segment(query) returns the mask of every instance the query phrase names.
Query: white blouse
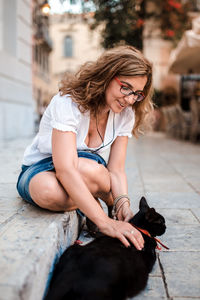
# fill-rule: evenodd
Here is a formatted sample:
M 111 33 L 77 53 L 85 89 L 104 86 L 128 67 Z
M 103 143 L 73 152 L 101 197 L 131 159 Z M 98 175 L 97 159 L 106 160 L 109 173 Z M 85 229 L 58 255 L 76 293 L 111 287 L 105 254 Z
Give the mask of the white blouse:
M 61 96 L 59 93 L 54 96 L 45 111 L 41 120 L 38 133 L 35 137 L 31 145 L 28 146 L 25 151 L 23 160 L 23 164 L 28 166 L 52 155 L 52 140 L 51 142 L 53 128 L 63 131 L 70 131 L 76 133 L 77 150 L 97 150 L 97 153 L 102 156 L 107 163 L 109 159 L 110 148 L 117 136 L 128 136 L 129 138 L 132 136 L 131 131 L 132 131 L 135 119 L 135 114 L 131 107 L 128 107 L 120 113 L 116 114 L 111 110 L 110 110 L 104 138 L 104 143 L 97 148 L 88 148 L 84 141 L 86 138 L 88 133 L 90 121 L 90 112 L 81 113 L 78 107 L 77 103 L 73 102 L 70 95 Z M 103 147 L 99 149 L 102 145 Z

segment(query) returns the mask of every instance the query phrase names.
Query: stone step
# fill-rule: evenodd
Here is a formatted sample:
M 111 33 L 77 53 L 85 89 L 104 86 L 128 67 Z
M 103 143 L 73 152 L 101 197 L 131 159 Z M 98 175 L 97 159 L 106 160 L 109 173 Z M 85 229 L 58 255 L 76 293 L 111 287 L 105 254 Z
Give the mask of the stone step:
M 38 300 L 42 299 L 49 282 L 54 265 L 64 250 L 77 239 L 81 221 L 75 211 L 64 213 L 54 213 L 33 207 L 28 204 L 25 204 L 0 224 L 0 300 Z

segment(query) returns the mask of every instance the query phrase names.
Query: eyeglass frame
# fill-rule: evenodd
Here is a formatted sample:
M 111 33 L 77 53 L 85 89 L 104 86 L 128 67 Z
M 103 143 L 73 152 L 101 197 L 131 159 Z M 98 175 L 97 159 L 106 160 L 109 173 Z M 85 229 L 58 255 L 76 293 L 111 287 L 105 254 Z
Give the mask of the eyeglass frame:
M 143 100 L 144 100 L 145 96 L 145 94 L 141 91 L 137 92 L 139 91 L 134 92 L 129 86 L 124 83 L 121 82 L 118 77 L 115 76 L 114 78 L 116 81 L 121 87 L 120 86 L 120 91 L 124 96 L 128 96 L 133 95 L 138 97 L 140 96 L 144 97 L 140 100 L 136 99 L 134 99 L 135 102 L 139 102 Z M 122 91 L 122 87 L 127 87 L 131 92 L 128 94 L 123 93 Z

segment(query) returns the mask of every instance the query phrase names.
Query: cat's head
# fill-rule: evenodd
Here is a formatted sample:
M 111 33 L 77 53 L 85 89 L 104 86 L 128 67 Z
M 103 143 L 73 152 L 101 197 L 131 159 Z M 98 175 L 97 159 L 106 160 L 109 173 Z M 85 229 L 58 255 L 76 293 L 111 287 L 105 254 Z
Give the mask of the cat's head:
M 140 200 L 139 207 L 139 211 L 130 221 L 130 223 L 132 223 L 137 226 L 148 231 L 151 235 L 152 236 L 158 236 L 163 235 L 166 229 L 165 220 L 163 216 L 156 212 L 155 208 L 150 208 L 144 196 Z

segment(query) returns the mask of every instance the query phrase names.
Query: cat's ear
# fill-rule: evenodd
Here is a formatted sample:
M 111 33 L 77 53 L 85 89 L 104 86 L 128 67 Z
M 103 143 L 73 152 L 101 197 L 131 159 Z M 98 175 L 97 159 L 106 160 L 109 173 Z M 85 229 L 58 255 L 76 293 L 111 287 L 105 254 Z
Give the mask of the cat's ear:
M 143 197 L 140 199 L 139 208 L 141 211 L 146 213 L 149 209 L 150 208 L 147 202 L 145 197 Z

